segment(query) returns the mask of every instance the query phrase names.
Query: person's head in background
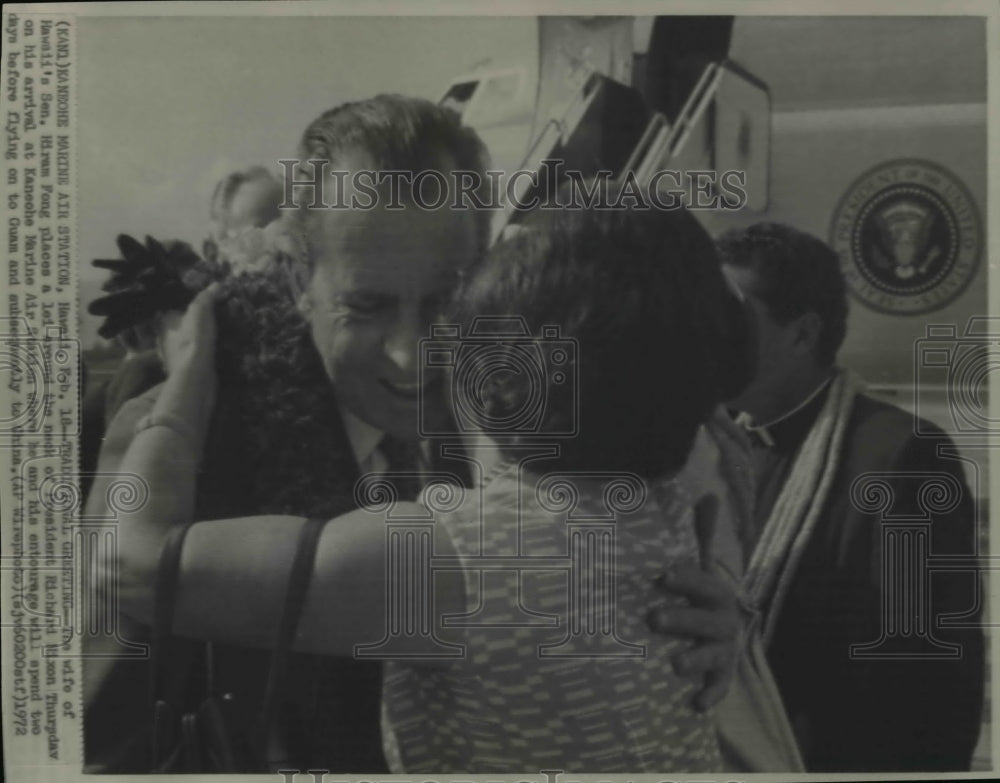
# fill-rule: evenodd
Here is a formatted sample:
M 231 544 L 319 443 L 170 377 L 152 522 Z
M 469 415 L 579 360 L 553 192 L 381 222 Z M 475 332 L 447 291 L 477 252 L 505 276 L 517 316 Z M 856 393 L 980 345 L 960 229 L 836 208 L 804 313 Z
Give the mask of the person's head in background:
M 821 240 L 789 226 L 775 223 L 759 223 L 746 228 L 725 232 L 716 242 L 726 273 L 746 296 L 757 318 L 758 360 L 754 379 L 744 391 L 731 402 L 732 407 L 748 412 L 760 423 L 765 424 L 795 408 L 831 374 L 846 331 L 847 295 L 837 254 Z
M 466 331 L 478 315 L 521 316 L 534 336 L 546 326 L 559 327 L 558 340 L 535 339 L 543 365 L 536 373 L 520 371 L 514 356 L 502 372 L 503 361 L 486 351 L 466 350 L 461 361 L 492 363 L 473 372 L 455 372 L 453 378 L 478 378 L 476 389 L 455 380 L 457 401 L 466 409 L 480 409 L 483 421 L 515 420 L 524 408 L 541 405 L 541 416 L 523 436 L 506 432 L 504 438 L 514 448 L 547 432 L 567 432 L 578 415 L 576 436 L 552 439 L 560 445 L 559 469 L 589 471 L 627 471 L 648 478 L 674 473 L 684 465 L 699 427 L 741 381 L 742 370 L 730 361 L 739 305 L 723 276 L 712 241 L 693 216 L 686 211 L 566 209 L 535 214 L 524 230 L 491 249 L 486 261 L 471 272 L 455 299 L 453 316 Z M 554 356 L 558 341 L 575 342 L 577 367 L 568 367 Z M 514 456 L 501 442 L 501 455 Z
M 268 170 L 259 165 L 244 170 L 230 173 L 217 184 L 211 200 L 210 211 L 213 239 L 219 242 L 236 237 L 248 228 L 262 228 L 278 218 L 283 195 L 281 182 Z
M 490 214 L 482 210 L 450 208 L 451 198 L 438 210 L 416 205 L 404 182 L 400 188 L 397 210 L 387 208 L 391 195 L 388 182 L 382 182 L 372 208 L 309 209 L 310 196 L 298 197 L 299 207 L 286 216 L 304 251 L 303 267 L 297 276 L 298 300 L 342 410 L 376 428 L 402 438 L 416 439 L 418 430 L 418 405 L 423 394 L 428 400 L 433 394 L 428 374 L 419 372 L 418 342 L 427 335 L 453 290 L 463 269 L 483 254 L 488 238 Z M 456 170 L 477 172 L 486 188 L 486 150 L 474 131 L 461 125 L 458 114 L 428 101 L 392 95 L 381 95 L 368 100 L 346 104 L 321 114 L 305 131 L 299 149 L 300 164 L 314 160 L 329 161 L 328 172 L 347 172 L 348 188 L 342 193 L 328 192 L 323 199 L 349 204 L 354 191 L 349 188 L 356 172 L 406 171 L 415 174 L 429 170 L 440 171 L 449 182 Z M 299 181 L 310 177 L 309 168 L 296 174 Z M 323 183 L 334 188 L 331 175 Z

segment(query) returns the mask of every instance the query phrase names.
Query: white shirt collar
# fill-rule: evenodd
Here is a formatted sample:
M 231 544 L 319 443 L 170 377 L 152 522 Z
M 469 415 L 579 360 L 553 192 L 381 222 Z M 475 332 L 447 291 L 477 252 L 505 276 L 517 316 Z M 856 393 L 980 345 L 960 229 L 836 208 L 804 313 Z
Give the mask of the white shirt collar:
M 789 418 L 799 412 L 813 401 L 831 382 L 834 376 L 831 374 L 826 378 L 804 399 L 797 405 L 785 413 L 770 421 L 756 426 L 760 428 L 769 428 Z
M 832 374 L 824 380 L 804 399 L 798 404 L 783 414 L 763 424 L 757 423 L 753 416 L 745 411 L 739 411 L 735 418 L 735 422 L 749 432 L 756 434 L 766 446 L 772 447 L 776 444 L 770 431 L 771 427 L 784 421 L 797 413 L 806 407 L 832 382 L 834 375 Z
M 358 467 L 367 468 L 370 464 L 370 460 L 378 447 L 385 433 L 354 415 L 342 407 L 340 411 L 345 430 L 352 448 Z

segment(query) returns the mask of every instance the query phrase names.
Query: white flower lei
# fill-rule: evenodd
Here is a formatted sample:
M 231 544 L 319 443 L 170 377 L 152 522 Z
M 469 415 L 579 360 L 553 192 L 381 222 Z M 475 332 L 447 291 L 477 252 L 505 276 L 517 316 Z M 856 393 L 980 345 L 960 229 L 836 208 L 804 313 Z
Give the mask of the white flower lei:
M 278 266 L 299 260 L 303 257 L 302 243 L 297 234 L 290 226 L 288 220 L 278 219 L 263 227 L 253 227 L 245 229 L 236 235 L 222 238 L 216 241 L 219 262 L 227 264 L 232 275 L 265 272 Z

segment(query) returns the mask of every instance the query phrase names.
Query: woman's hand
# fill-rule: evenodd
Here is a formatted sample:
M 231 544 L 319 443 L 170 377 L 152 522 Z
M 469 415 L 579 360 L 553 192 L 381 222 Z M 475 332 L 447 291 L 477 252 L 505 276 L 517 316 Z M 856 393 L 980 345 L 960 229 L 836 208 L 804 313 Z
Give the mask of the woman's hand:
M 119 513 L 119 555 L 118 562 L 119 594 L 124 610 L 138 618 L 147 618 L 152 610 L 160 553 L 167 535 L 174 527 L 191 521 L 193 517 L 197 472 L 214 403 L 215 389 L 214 355 L 216 334 L 213 308 L 217 287 L 212 285 L 197 296 L 184 314 L 172 313 L 162 323 L 160 345 L 168 371 L 151 412 L 137 423 L 135 433 L 121 462 L 121 471 L 142 478 L 147 492 L 146 501 L 131 511 Z
M 162 317 L 160 345 L 167 371 L 167 379 L 157 400 L 153 414 L 153 418 L 180 420 L 182 429 L 189 429 L 197 449 L 200 453 L 213 409 L 217 382 L 215 367 L 216 326 L 214 308 L 218 285 L 213 283 L 197 295 L 184 313 L 173 311 Z
M 173 371 L 195 364 L 213 367 L 216 341 L 216 326 L 214 308 L 218 287 L 218 283 L 213 283 L 200 292 L 192 301 L 185 312 L 170 311 L 161 317 L 160 347 L 168 375 Z

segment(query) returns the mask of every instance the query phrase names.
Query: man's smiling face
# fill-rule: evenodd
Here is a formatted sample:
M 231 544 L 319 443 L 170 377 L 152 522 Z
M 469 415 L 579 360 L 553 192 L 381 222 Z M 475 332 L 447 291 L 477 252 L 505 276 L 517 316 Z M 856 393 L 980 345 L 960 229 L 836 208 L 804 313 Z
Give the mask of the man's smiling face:
M 459 271 L 474 258 L 476 247 L 474 212 L 443 209 L 427 211 L 409 203 L 400 210 L 331 210 L 311 217 L 309 233 L 314 272 L 303 299 L 303 310 L 341 406 L 373 426 L 403 439 L 417 438 L 418 408 L 422 390 L 419 381 L 435 382 L 427 372 L 420 374 L 419 340 L 430 335 L 430 330 L 456 283 Z

